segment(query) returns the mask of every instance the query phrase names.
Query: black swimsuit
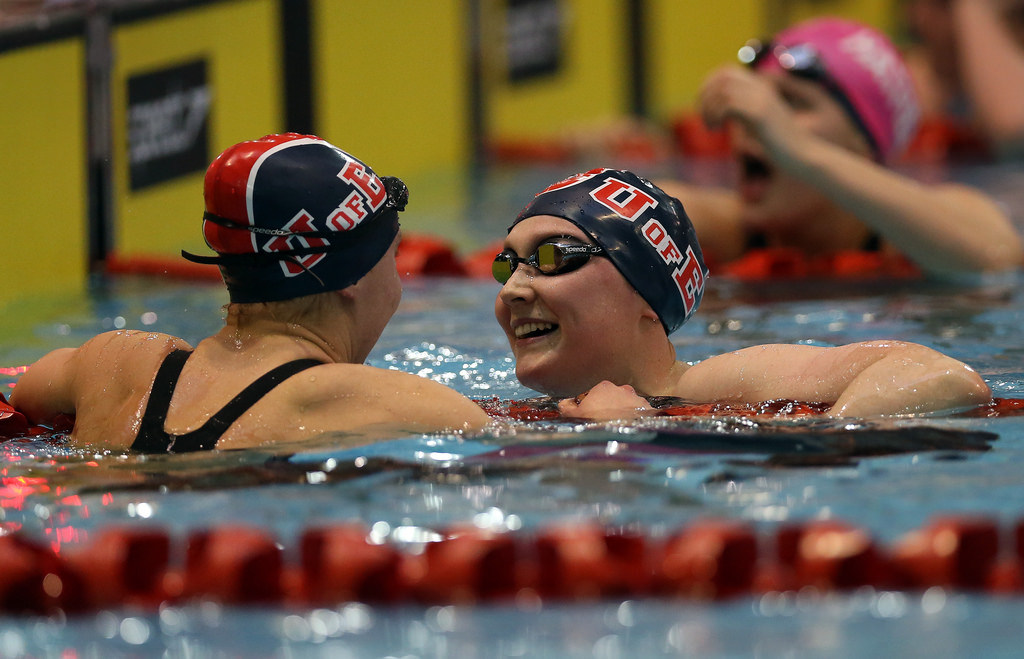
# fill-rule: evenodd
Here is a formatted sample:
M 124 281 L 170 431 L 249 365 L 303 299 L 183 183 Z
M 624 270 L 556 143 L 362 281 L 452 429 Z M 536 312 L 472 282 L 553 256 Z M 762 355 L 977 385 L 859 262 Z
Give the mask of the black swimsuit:
M 171 399 L 184 365 L 192 352 L 185 350 L 174 350 L 166 356 L 155 377 L 147 406 L 136 438 L 131 447 L 135 451 L 154 453 L 179 453 L 213 449 L 224 432 L 255 403 L 284 380 L 306 369 L 324 363 L 315 359 L 298 359 L 276 367 L 253 382 L 196 430 L 180 435 L 169 434 L 164 429 L 164 424 Z

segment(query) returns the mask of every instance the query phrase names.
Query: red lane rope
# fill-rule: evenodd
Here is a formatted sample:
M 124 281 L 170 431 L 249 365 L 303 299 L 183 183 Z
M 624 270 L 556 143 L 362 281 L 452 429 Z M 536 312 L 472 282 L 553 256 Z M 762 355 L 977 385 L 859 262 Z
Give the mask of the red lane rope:
M 757 417 L 766 419 L 804 417 L 821 415 L 829 409 L 830 405 L 826 403 L 810 403 L 784 399 L 779 399 L 755 403 L 698 403 L 676 404 L 659 408 L 661 415 L 684 418 L 723 416 Z M 560 419 L 561 415 L 553 401 L 545 399 L 504 400 L 496 398 L 479 400 L 478 404 L 491 416 L 521 421 L 539 421 Z M 1011 417 L 1024 414 L 1024 398 L 995 398 L 990 402 L 957 414 L 956 417 L 983 418 Z
M 921 276 L 919 270 L 902 257 L 890 257 L 871 252 L 848 250 L 824 257 L 812 259 L 793 249 L 760 249 L 751 252 L 729 264 L 718 264 L 710 253 L 706 255 L 709 267 L 718 274 L 744 281 L 768 281 L 778 279 L 831 279 L 855 281 L 873 279 L 907 279 Z M 493 258 L 502 248 L 502 241 L 496 241 L 463 255 L 451 242 L 428 234 L 403 233 L 397 256 L 397 269 L 403 277 L 432 276 L 490 278 Z M 106 259 L 105 268 L 108 273 L 165 277 L 184 280 L 220 281 L 220 273 L 216 266 L 191 263 L 177 257 L 145 254 L 127 255 L 112 254 Z
M 811 588 L 828 592 L 861 589 L 921 591 L 932 587 L 991 594 L 1024 595 L 1021 576 L 1024 563 L 1024 519 L 1008 530 L 986 517 L 940 516 L 885 547 L 864 530 L 837 520 L 784 524 L 768 532 L 736 520 L 706 519 L 659 537 L 586 523 L 548 526 L 535 531 L 495 532 L 474 527 L 451 527 L 418 552 L 403 546 L 370 541 L 367 527 L 353 524 L 307 528 L 290 547 L 265 530 L 243 526 L 225 526 L 195 531 L 180 539 L 159 528 L 103 528 L 86 542 L 54 550 L 20 533 L 0 537 L 0 614 L 84 613 L 117 606 L 155 607 L 205 598 L 233 604 L 328 606 L 354 601 L 376 604 L 470 604 L 484 602 L 537 606 L 544 603 L 646 598 L 713 600 Z

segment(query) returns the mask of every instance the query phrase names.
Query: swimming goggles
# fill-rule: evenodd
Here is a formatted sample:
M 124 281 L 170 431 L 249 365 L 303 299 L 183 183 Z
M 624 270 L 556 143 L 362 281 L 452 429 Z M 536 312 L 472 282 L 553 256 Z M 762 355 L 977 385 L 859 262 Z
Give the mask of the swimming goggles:
M 847 115 L 851 118 L 858 130 L 864 135 L 876 158 L 880 159 L 881 152 L 872 133 L 865 124 L 861 116 L 848 96 L 831 75 L 817 50 L 811 44 L 796 44 L 788 46 L 777 45 L 769 41 L 762 41 L 758 39 L 750 39 L 736 53 L 741 63 L 753 68 L 772 55 L 782 69 L 795 76 L 821 84 L 839 104 Z
M 492 266 L 492 275 L 501 285 L 507 282 L 521 262 L 534 267 L 541 274 L 547 276 L 559 275 L 578 269 L 589 261 L 592 256 L 605 255 L 604 249 L 600 246 L 584 244 L 577 244 L 555 241 L 546 241 L 538 246 L 533 254 L 526 258 L 521 258 L 511 249 L 504 250 L 495 257 Z

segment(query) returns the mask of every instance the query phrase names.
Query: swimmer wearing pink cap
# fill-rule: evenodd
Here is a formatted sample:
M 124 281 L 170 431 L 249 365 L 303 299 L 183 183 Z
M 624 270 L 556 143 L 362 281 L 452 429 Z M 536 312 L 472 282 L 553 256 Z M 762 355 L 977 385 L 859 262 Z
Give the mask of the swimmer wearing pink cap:
M 868 140 L 877 159 L 885 163 L 899 157 L 913 138 L 919 119 L 920 111 L 913 81 L 901 55 L 884 35 L 870 27 L 842 19 L 823 18 L 801 24 L 780 32 L 768 45 L 754 39 L 740 49 L 739 56 L 742 61 L 761 71 L 780 70 L 819 82 L 833 95 Z
M 726 129 L 737 174 L 734 189 L 716 189 L 660 180 L 661 187 L 682 201 L 696 228 L 712 273 L 727 274 L 758 250 L 785 250 L 808 259 L 827 259 L 842 252 L 871 250 L 884 258 L 905 258 L 926 276 L 942 278 L 1017 269 L 1024 258 L 1022 242 L 1012 222 L 993 200 L 975 188 L 953 183 L 926 185 L 887 167 L 898 161 L 915 135 L 920 110 L 909 72 L 900 54 L 887 37 L 870 26 L 835 18 L 818 18 L 792 26 L 767 41 L 750 40 L 737 53 L 743 66 L 726 66 L 709 75 L 700 93 L 700 111 L 709 127 Z

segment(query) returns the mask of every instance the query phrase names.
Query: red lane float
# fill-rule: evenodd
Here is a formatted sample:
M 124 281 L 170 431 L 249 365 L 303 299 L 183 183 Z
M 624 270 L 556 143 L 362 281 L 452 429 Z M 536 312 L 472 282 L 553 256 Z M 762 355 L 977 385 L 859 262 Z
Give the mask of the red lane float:
M 283 555 L 274 538 L 264 530 L 237 526 L 229 526 L 195 533 L 189 536 L 182 596 L 187 599 L 206 598 L 233 604 L 254 604 L 281 601 L 285 590 Z
M 780 563 L 789 568 L 792 580 L 790 589 L 812 587 L 822 590 L 842 590 L 855 589 L 863 586 L 890 587 L 890 572 L 888 560 L 865 531 L 842 522 L 832 521 L 821 521 L 799 526 L 786 528 L 778 535 Z
M 69 569 L 79 576 L 88 595 L 87 606 L 91 608 L 104 608 L 120 605 L 155 606 L 180 594 L 180 588 L 169 587 L 173 577 L 169 577 L 171 541 L 170 536 L 161 529 L 134 529 L 122 527 L 112 527 L 102 530 L 92 542 L 70 548 L 61 554 Z
M 702 599 L 721 599 L 751 592 L 756 579 L 756 568 L 758 561 L 758 543 L 754 531 L 740 522 L 728 520 L 710 520 L 697 523 L 672 535 L 659 552 L 660 558 L 654 569 L 657 594 Z
M 301 579 L 299 583 L 299 597 L 312 605 L 325 605 L 345 601 L 359 601 L 376 604 L 398 602 L 404 591 L 401 556 L 393 546 L 369 543 L 367 531 L 357 524 L 343 526 L 310 528 L 303 532 L 300 539 Z
M 785 280 L 814 278 L 839 279 L 855 281 L 859 279 L 899 279 L 904 280 L 922 277 L 920 269 L 904 257 L 875 251 L 853 250 L 843 250 L 827 255 L 811 258 L 795 248 L 762 248 L 750 250 L 735 260 L 720 264 L 716 263 L 712 252 L 706 255 L 710 269 L 717 275 L 743 281 Z
M 999 555 L 1000 529 L 994 520 L 977 517 L 961 517 L 950 516 L 935 519 L 925 527 L 907 535 L 892 550 L 893 565 L 906 585 L 919 588 L 934 585 L 959 589 L 980 590 L 988 586 Z
M 467 272 L 454 247 L 442 239 L 428 235 L 403 233 L 396 257 L 397 268 L 400 275 L 404 277 L 411 277 L 429 275 L 434 276 L 465 277 Z
M 4 395 L 0 392 L 0 438 L 5 438 L 23 436 L 27 434 L 29 429 L 29 425 L 24 415 L 13 407 L 6 399 Z
M 773 400 L 759 403 L 744 404 L 730 403 L 705 403 L 672 405 L 659 409 L 661 415 L 683 418 L 717 417 L 780 418 L 792 418 L 822 415 L 831 405 L 823 403 L 805 403 L 789 400 Z M 75 420 L 72 416 L 62 415 L 55 420 L 52 428 L 29 425 L 22 414 L 9 405 L 0 393 L 0 440 L 19 438 L 43 438 L 58 433 L 68 433 L 73 429 Z M 546 404 L 537 400 L 504 400 L 494 398 L 476 400 L 483 410 L 493 417 L 517 421 L 552 421 L 562 418 L 554 404 Z M 955 415 L 970 418 L 997 418 L 1024 415 L 1024 399 L 995 398 L 989 403 Z
M 647 541 L 641 534 L 606 529 L 591 525 L 580 524 L 548 527 L 539 532 L 533 540 L 533 590 L 544 600 L 578 601 L 613 598 L 626 599 L 645 594 L 649 591 L 651 576 L 648 569 Z
M 518 570 L 520 562 L 518 554 L 519 544 L 512 535 L 469 527 L 449 530 L 442 542 L 427 542 L 423 552 L 406 557 L 404 573 L 409 594 L 413 600 L 428 604 L 456 603 L 460 604 L 511 599 L 521 587 Z
M 704 254 L 709 267 L 716 276 L 747 282 L 820 278 L 850 281 L 886 279 L 912 279 L 921 277 L 920 269 L 903 257 L 874 251 L 846 250 L 819 257 L 811 258 L 794 249 L 784 248 L 752 249 L 738 259 L 720 264 L 711 251 Z M 493 257 L 502 250 L 502 242 L 497 240 L 463 255 L 449 242 L 431 234 L 404 233 L 396 256 L 398 271 L 405 278 L 424 276 L 467 277 L 490 280 Z M 141 275 L 199 281 L 220 281 L 220 271 L 214 266 L 190 263 L 179 258 L 155 255 L 120 256 L 115 254 L 108 257 L 105 263 L 106 273 L 122 275 Z
M 124 606 L 152 610 L 162 605 L 209 599 L 231 605 L 331 606 L 355 600 L 376 605 L 509 603 L 537 607 L 545 603 L 633 599 L 648 597 L 708 601 L 811 588 L 825 593 L 862 589 L 922 591 L 933 587 L 979 593 L 1024 596 L 1020 575 L 1024 559 L 1024 519 L 1008 531 L 986 517 L 942 516 L 909 533 L 888 547 L 879 544 L 863 529 L 836 520 L 789 523 L 768 532 L 738 520 L 701 520 L 669 534 L 650 535 L 579 522 L 548 526 L 536 531 L 499 532 L 464 525 L 441 531 L 439 540 L 413 545 L 370 542 L 368 529 L 355 523 L 315 527 L 301 533 L 293 550 L 265 530 L 234 525 L 192 532 L 182 540 L 161 529 L 120 527 L 101 530 L 91 541 L 57 550 L 18 533 L 0 538 L 0 614 L 50 615 L 60 611 L 74 614 Z

